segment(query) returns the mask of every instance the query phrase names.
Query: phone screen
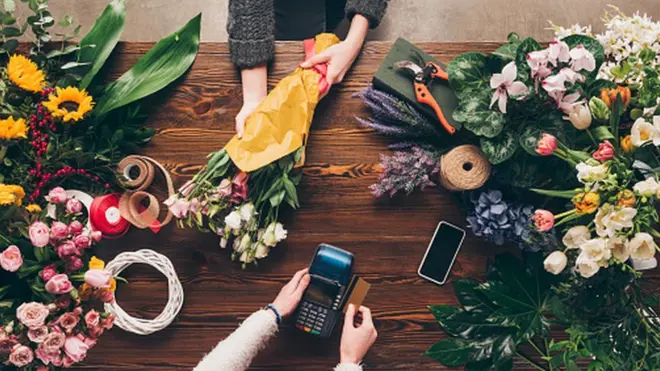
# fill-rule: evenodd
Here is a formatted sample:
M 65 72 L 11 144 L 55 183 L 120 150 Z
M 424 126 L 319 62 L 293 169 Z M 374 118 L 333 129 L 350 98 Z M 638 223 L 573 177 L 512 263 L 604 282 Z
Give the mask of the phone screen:
M 444 283 L 448 275 L 458 250 L 461 245 L 466 232 L 447 223 L 441 222 L 438 227 L 425 257 L 419 270 L 420 274 L 440 283 Z

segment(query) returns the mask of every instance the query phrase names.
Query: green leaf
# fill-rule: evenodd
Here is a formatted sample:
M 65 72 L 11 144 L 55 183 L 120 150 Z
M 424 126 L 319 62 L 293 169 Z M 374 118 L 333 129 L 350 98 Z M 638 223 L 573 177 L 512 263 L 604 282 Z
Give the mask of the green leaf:
M 293 208 L 295 209 L 299 207 L 299 203 L 297 193 L 296 187 L 292 181 L 287 177 L 284 177 L 284 188 L 286 192 L 286 196 L 291 202 L 293 204 Z
M 500 111 L 491 110 L 488 105 L 488 91 L 481 94 L 476 94 L 460 101 L 459 105 L 453 114 L 453 118 L 458 122 L 464 125 L 465 128 L 478 136 L 493 138 L 499 135 L 504 127 L 505 123 L 504 115 Z
M 560 198 L 571 199 L 575 197 L 576 195 L 580 193 L 580 191 L 576 190 L 569 190 L 561 191 L 557 190 L 553 190 L 535 189 L 533 188 L 529 190 L 540 195 L 541 195 Z
M 101 116 L 115 109 L 129 104 L 159 91 L 183 75 L 193 63 L 197 54 L 200 40 L 201 14 L 199 14 L 178 31 L 161 40 L 127 72 L 107 88 L 94 111 L 97 116 Z
M 597 79 L 590 84 L 586 89 L 586 94 L 588 98 L 593 97 L 600 97 L 601 91 L 604 89 L 612 88 L 616 88 L 617 84 L 609 80 L 601 79 Z
M 6 295 L 9 290 L 11 286 L 7 285 L 8 286 L 0 287 L 0 299 L 1 299 Z
M 468 279 L 459 279 L 453 281 L 452 284 L 457 298 L 463 307 L 465 311 L 476 313 L 492 313 L 494 306 L 482 293 L 476 290 L 480 284 L 476 281 Z
M 502 60 L 505 64 L 514 60 L 515 60 L 518 48 L 521 43 L 521 41 L 518 35 L 514 33 L 510 33 L 508 37 L 508 43 L 501 46 L 492 54 Z
M 441 363 L 449 367 L 457 367 L 466 364 L 469 360 L 472 349 L 468 342 L 452 339 L 446 339 L 436 343 L 427 350 L 424 355 Z
M 79 67 L 90 65 L 90 63 L 71 62 L 69 62 L 61 66 L 62 71 L 63 70 L 67 70 Z
M 503 131 L 498 137 L 491 139 L 486 139 L 482 138 L 480 141 L 480 146 L 486 157 L 492 164 L 496 165 L 504 162 L 514 155 L 518 147 L 518 142 L 514 134 L 508 131 Z
M 82 39 L 78 45 L 81 49 L 78 60 L 78 62 L 85 63 L 92 63 L 88 66 L 74 71 L 84 77 L 80 83 L 80 88 L 87 88 L 93 79 L 103 66 L 118 42 L 125 24 L 126 12 L 126 5 L 125 0 L 113 0 L 105 9 L 101 16 L 97 19 L 89 32 Z M 94 48 L 85 47 L 95 44 Z
M 455 58 L 448 64 L 447 69 L 449 77 L 449 83 L 459 99 L 459 101 L 470 97 L 474 92 L 478 92 L 483 90 L 490 91 L 490 75 L 486 71 L 486 56 L 480 53 L 465 53 Z
M 283 190 L 278 193 L 270 197 L 269 200 L 272 207 L 275 208 L 279 206 L 282 202 L 283 201 L 287 191 Z
M 524 128 L 520 136 L 519 141 L 521 147 L 529 154 L 533 156 L 540 156 L 536 151 L 538 146 L 538 142 L 541 138 L 544 131 L 538 127 L 533 125 L 531 125 Z
M 15 27 L 5 27 L 2 29 L 2 33 L 7 37 L 17 37 L 22 35 L 22 33 L 20 29 Z
M 428 308 L 434 316 L 438 322 L 442 322 L 452 315 L 458 312 L 459 308 L 449 305 L 437 305 L 433 306 L 429 306 Z
M 518 68 L 520 76 L 521 71 L 529 71 L 529 67 L 527 63 L 527 55 L 532 52 L 542 50 L 543 48 L 540 43 L 533 38 L 530 37 L 521 42 L 516 52 L 516 64 Z
M 599 126 L 597 127 L 588 129 L 592 135 L 597 141 L 610 140 L 610 141 L 615 140 L 615 138 L 613 134 L 612 134 L 607 126 Z

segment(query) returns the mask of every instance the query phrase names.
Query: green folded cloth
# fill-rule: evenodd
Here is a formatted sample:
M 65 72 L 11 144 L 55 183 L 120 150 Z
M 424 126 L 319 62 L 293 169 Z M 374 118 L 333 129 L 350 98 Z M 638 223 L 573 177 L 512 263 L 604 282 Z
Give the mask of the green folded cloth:
M 373 79 L 373 84 L 375 88 L 392 94 L 405 101 L 433 120 L 438 121 L 438 126 L 440 124 L 435 113 L 432 108 L 424 104 L 417 102 L 414 90 L 414 77 L 411 71 L 401 70 L 394 67 L 395 62 L 403 60 L 409 60 L 418 64 L 422 62 L 419 58 L 423 59 L 423 65 L 430 61 L 442 66 L 446 71 L 446 66 L 435 59 L 411 43 L 401 38 L 398 38 L 383 61 Z M 447 82 L 439 79 L 434 79 L 430 89 L 431 93 L 441 107 L 448 122 L 458 130 L 461 126 L 453 119 L 452 115 L 458 104 L 457 98 Z

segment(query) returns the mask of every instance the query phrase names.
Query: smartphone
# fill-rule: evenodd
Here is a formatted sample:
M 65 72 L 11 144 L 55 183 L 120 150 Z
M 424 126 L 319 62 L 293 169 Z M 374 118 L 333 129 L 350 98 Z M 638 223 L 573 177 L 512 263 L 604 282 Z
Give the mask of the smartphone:
M 438 224 L 435 232 L 418 269 L 418 275 L 425 279 L 442 286 L 446 281 L 466 234 L 464 230 L 447 222 L 443 221 Z

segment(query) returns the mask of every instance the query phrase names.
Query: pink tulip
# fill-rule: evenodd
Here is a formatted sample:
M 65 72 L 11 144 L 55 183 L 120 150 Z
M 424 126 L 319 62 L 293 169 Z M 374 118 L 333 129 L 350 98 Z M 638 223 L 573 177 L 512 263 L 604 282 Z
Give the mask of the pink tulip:
M 537 146 L 536 151 L 539 154 L 543 156 L 549 156 L 553 154 L 557 148 L 558 145 L 555 137 L 547 133 L 543 133 L 541 139 L 537 142 Z
M 11 245 L 0 254 L 0 266 L 5 270 L 11 272 L 15 272 L 19 270 L 23 263 L 22 255 L 18 247 L 14 245 Z
M 220 198 L 224 198 L 229 197 L 232 193 L 232 182 L 230 179 L 226 178 L 222 180 L 220 184 L 217 188 L 217 193 Z
M 56 295 L 59 294 L 64 294 L 68 293 L 73 290 L 73 286 L 69 280 L 68 276 L 65 274 L 58 274 L 54 276 L 46 283 L 45 288 L 48 293 Z
M 66 202 L 68 198 L 65 190 L 61 187 L 56 187 L 51 190 L 46 198 L 48 202 L 55 204 L 62 204 Z
M 606 162 L 614 157 L 614 148 L 612 144 L 608 141 L 606 139 L 605 141 L 599 144 L 598 150 L 591 156 L 595 159 L 602 162 Z
M 179 198 L 175 195 L 173 195 L 164 202 L 173 216 L 179 219 L 184 218 L 188 215 L 190 207 L 190 202 L 183 198 Z
M 110 281 L 112 278 L 112 272 L 96 269 L 91 269 L 86 272 L 84 276 L 85 282 L 90 285 L 97 288 L 110 288 Z
M 243 201 L 247 200 L 248 192 L 248 187 L 247 183 L 248 179 L 248 174 L 244 172 L 239 172 L 241 173 L 236 174 L 232 180 L 233 189 L 232 200 L 233 203 L 239 203 Z
M 32 244 L 36 247 L 44 247 L 48 244 L 50 239 L 49 236 L 50 232 L 48 227 L 45 223 L 41 222 L 35 222 L 30 226 L 29 231 L 29 236 Z
M 544 232 L 548 231 L 553 228 L 555 219 L 554 215 L 549 211 L 540 209 L 535 211 L 533 218 L 533 220 L 538 231 L 540 232 Z

